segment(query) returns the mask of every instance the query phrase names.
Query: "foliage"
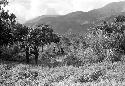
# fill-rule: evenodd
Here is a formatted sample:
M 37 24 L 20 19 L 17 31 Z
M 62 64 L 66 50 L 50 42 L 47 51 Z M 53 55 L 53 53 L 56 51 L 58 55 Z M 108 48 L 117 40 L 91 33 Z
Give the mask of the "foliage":
M 43 50 L 43 46 L 47 44 L 51 44 L 49 43 L 54 42 L 56 43 L 59 42 L 59 37 L 55 34 L 54 33 L 52 28 L 48 25 L 38 25 L 37 27 L 31 30 L 29 40 L 30 44 L 32 47 L 34 51 L 35 58 L 36 64 L 38 59 L 39 53 L 39 48 L 41 45 L 42 48 L 42 52 Z
M 29 62 L 29 60 L 30 54 L 34 54 L 35 56 L 36 63 L 39 55 L 39 49 L 38 49 L 41 45 L 43 49 L 43 46 L 46 44 L 50 44 L 52 42 L 58 43 L 60 40 L 61 39 L 57 36 L 58 35 L 54 33 L 52 28 L 48 25 L 39 25 L 35 28 L 30 28 L 25 26 L 21 24 L 16 22 L 16 17 L 13 13 L 9 14 L 7 10 L 6 12 L 2 7 L 1 11 L 0 20 L 0 29 L 1 27 L 0 34 L 0 44 L 1 48 L 3 46 L 8 46 L 10 47 L 12 45 L 17 44 L 19 48 L 22 48 L 20 49 L 24 50 L 27 62 Z M 1 5 L 4 4 L 6 5 L 7 0 L 3 0 L 2 2 L 1 0 Z M 5 51 L 1 51 L 2 54 Z M 34 50 L 30 52 L 31 49 Z
M 21 24 L 18 23 L 14 25 L 16 26 L 13 27 L 13 29 L 14 42 L 18 42 L 16 41 L 21 42 L 22 42 L 26 40 L 27 36 L 29 33 L 29 28 Z
M 121 15 L 117 16 L 111 21 L 110 20 L 110 19 L 98 25 L 96 25 L 88 36 L 89 43 L 90 45 L 93 49 L 96 55 L 97 55 L 103 60 L 105 58 L 109 58 L 110 55 L 111 59 L 113 60 L 112 58 L 116 58 L 119 62 L 121 56 L 119 55 L 124 53 L 124 48 L 123 46 L 125 42 L 124 43 L 125 38 L 124 40 L 125 35 L 124 34 L 125 28 L 124 21 L 125 23 L 124 18 L 124 16 Z M 112 56 L 112 57 L 111 56 L 111 53 L 115 53 Z M 106 51 L 106 53 L 105 53 L 102 51 Z
M 77 57 L 76 57 L 72 54 L 70 55 L 69 55 L 64 59 L 63 64 L 66 65 L 70 66 L 71 65 L 77 67 L 84 65 L 83 64 L 83 62 Z
M 8 12 L 10 11 L 6 11 L 4 10 L 2 5 L 4 5 L 4 8 L 8 3 L 8 1 L 6 0 L 1 0 L 0 3 L 0 12 L 1 10 L 0 15 L 0 29 L 1 27 L 0 34 L 0 47 L 2 45 L 6 45 L 13 42 L 13 34 L 12 29 L 13 31 L 13 25 L 15 24 L 16 20 L 15 21 L 16 17 L 13 13 L 9 14 Z
M 96 25 L 89 33 L 86 38 L 81 35 L 75 34 L 71 34 L 63 35 L 61 36 L 55 33 L 54 32 L 52 27 L 48 25 L 38 25 L 34 28 L 30 28 L 16 22 L 16 17 L 13 13 L 9 14 L 7 10 L 6 12 L 1 6 L 0 13 L 0 49 L 0 57 L 3 59 L 8 60 L 25 59 L 28 64 L 30 61 L 30 57 L 33 56 L 35 57 L 35 61 L 37 64 L 39 59 L 42 63 L 38 66 L 39 65 L 35 66 L 27 64 L 15 64 L 14 66 L 11 66 L 10 62 L 7 62 L 7 64 L 5 64 L 1 62 L 0 67 L 0 75 L 1 73 L 0 80 L 0 85 L 3 86 L 11 86 L 9 85 L 15 86 L 26 85 L 33 86 L 37 85 L 44 86 L 50 86 L 48 85 L 57 86 L 61 85 L 64 86 L 73 86 L 71 85 L 78 86 L 87 86 L 93 84 L 93 83 L 99 86 L 103 85 L 98 83 L 104 82 L 103 86 L 104 85 L 106 86 L 108 80 L 108 83 L 112 83 L 114 78 L 114 82 L 119 83 L 121 83 L 125 81 L 125 73 L 124 75 L 125 69 L 125 64 L 121 62 L 121 55 L 125 55 L 125 17 L 121 15 L 117 16 L 110 20 L 104 21 L 100 24 Z M 1 2 L 0 0 L 0 5 L 4 5 L 8 4 L 6 0 L 2 0 Z M 44 51 L 43 47 L 46 45 L 49 45 L 50 47 L 48 50 Z M 111 63 L 106 60 L 110 59 Z M 118 84 L 116 85 L 122 86 L 122 84 Z M 40 51 L 40 48 L 42 48 L 42 51 Z M 26 53 L 22 57 L 23 53 Z M 54 48 L 58 48 L 57 50 Z M 61 58 L 61 62 L 60 59 L 57 58 Z M 118 61 L 120 62 L 115 62 Z
M 53 68 L 41 67 L 41 65 L 37 66 L 28 65 L 24 64 L 20 64 L 16 63 L 11 64 L 8 62 L 10 64 L 3 64 L 3 62 L 0 66 L 0 72 L 1 74 L 0 79 L 1 77 L 0 85 L 2 86 L 6 86 L 6 84 L 10 85 L 13 84 L 13 86 L 19 85 L 17 86 L 28 85 L 32 86 L 39 85 L 43 85 L 41 86 L 47 85 L 60 86 L 58 85 L 67 86 L 65 85 L 73 86 L 71 85 L 80 86 L 84 86 L 91 85 L 89 86 L 96 85 L 102 86 L 102 84 L 106 86 L 107 85 L 111 85 L 111 84 L 123 86 L 125 85 L 124 82 L 125 78 L 124 74 L 125 68 L 125 64 L 121 63 L 122 62 L 112 63 L 105 63 L 107 62 L 100 63 L 96 63 L 92 65 L 87 66 L 87 64 L 84 66 L 77 68 L 79 67 L 67 66 L 57 67 Z
M 19 45 L 13 44 L 15 45 L 7 46 L 3 46 L 0 48 L 2 52 L 1 53 L 1 59 L 5 60 L 9 61 L 7 60 L 14 61 L 21 61 L 25 60 L 21 58 L 25 58 L 23 57 L 23 53 L 21 53 L 21 49 L 17 46 Z
M 1 38 L 0 39 L 0 45 L 3 45 L 7 44 L 12 43 L 13 39 L 12 26 L 10 22 L 8 21 L 10 21 L 9 18 L 10 17 L 7 11 L 6 13 L 4 10 L 2 10 L 0 18 L 0 29 L 1 27 L 0 34 Z M 6 18 L 6 16 L 7 16 L 7 17 Z

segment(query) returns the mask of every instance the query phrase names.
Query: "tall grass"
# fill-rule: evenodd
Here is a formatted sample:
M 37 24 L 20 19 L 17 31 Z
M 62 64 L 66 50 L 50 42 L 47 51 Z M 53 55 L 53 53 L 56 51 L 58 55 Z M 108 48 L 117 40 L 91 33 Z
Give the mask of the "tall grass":
M 117 86 L 115 85 L 124 86 L 125 84 L 125 62 L 124 64 L 120 62 L 110 63 L 102 62 L 104 63 L 95 63 L 92 65 L 88 65 L 77 67 L 70 66 L 54 67 L 56 68 L 43 67 L 39 65 L 37 66 L 28 65 L 24 64 L 16 64 L 9 68 L 9 65 L 12 65 L 10 64 L 1 64 L 0 67 L 1 68 L 0 73 L 1 74 L 0 79 L 0 85 L 3 86 L 89 86 L 110 86 Z

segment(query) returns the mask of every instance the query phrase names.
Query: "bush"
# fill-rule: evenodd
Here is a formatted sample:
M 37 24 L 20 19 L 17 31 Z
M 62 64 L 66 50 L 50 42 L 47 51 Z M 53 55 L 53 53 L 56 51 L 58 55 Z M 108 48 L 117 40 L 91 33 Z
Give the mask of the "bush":
M 1 49 L 1 58 L 3 59 L 7 59 L 5 60 L 12 58 L 13 56 L 13 48 L 8 47 L 6 46 L 2 46 Z
M 104 72 L 103 74 L 104 71 L 103 70 L 99 70 L 95 72 L 94 72 L 91 74 L 85 74 L 81 76 L 78 80 L 79 82 L 84 83 L 96 81 L 100 78 L 98 77 L 104 76 Z
M 119 61 L 121 61 L 122 57 L 119 55 L 114 55 L 110 57 L 109 57 L 111 62 L 113 63 Z
M 20 61 L 23 60 L 24 56 L 23 58 L 23 53 L 21 53 L 19 47 L 14 45 L 15 46 L 2 46 L 1 49 L 1 59 L 6 60 L 16 61 Z
M 88 47 L 84 52 L 84 58 L 83 59 L 84 63 L 93 63 L 97 61 L 98 57 L 95 53 L 91 47 Z
M 82 65 L 84 63 L 82 61 L 72 54 L 68 56 L 66 57 L 68 58 L 65 58 L 63 63 L 65 66 L 65 64 L 69 66 L 72 65 L 77 67 Z

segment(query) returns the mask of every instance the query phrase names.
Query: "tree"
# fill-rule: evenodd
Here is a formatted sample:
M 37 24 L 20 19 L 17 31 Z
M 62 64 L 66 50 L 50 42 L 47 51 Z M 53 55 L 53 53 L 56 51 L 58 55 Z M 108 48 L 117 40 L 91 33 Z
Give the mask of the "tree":
M 8 4 L 7 0 L 3 0 L 1 1 L 0 2 L 0 12 L 1 10 L 0 15 L 0 30 L 1 28 L 0 33 L 0 46 L 8 46 L 12 47 L 11 46 L 16 44 L 19 48 L 23 49 L 26 54 L 26 59 L 27 63 L 29 63 L 30 51 L 31 43 L 30 45 L 29 39 L 30 35 L 29 37 L 31 29 L 21 24 L 16 22 L 16 17 L 13 13 L 9 14 L 8 12 L 10 11 L 5 11 L 2 7 L 7 5 Z
M 14 42 L 13 43 L 14 37 L 13 39 L 14 35 L 13 32 L 14 28 L 13 27 L 15 24 L 16 20 L 16 16 L 13 14 L 9 14 L 8 12 L 10 11 L 5 11 L 4 8 L 8 3 L 8 1 L 6 0 L 1 0 L 0 3 L 0 48 L 4 46 L 5 47 L 7 47 L 13 44 Z M 4 51 L 1 51 L 0 54 L 1 56 L 1 53 Z
M 11 29 L 12 26 L 9 22 L 9 15 L 7 11 L 6 13 L 3 9 L 2 12 L 0 14 L 1 14 L 0 17 L 0 29 L 1 27 L 0 33 L 0 37 L 1 35 L 0 40 L 0 45 L 4 45 L 9 43 L 12 42 L 12 27 Z
M 14 41 L 13 39 L 14 43 L 17 43 L 19 48 L 20 46 L 22 50 L 23 48 L 26 56 L 26 62 L 29 63 L 30 51 L 30 45 L 31 47 L 29 40 L 30 35 L 29 37 L 30 33 L 30 28 L 27 27 L 21 24 L 17 23 L 14 27 L 13 34 L 14 38 L 13 36 Z
M 7 0 L 2 0 L 0 1 L 0 9 L 2 5 L 5 7 L 8 4 L 8 1 Z M 0 10 L 1 10 L 1 9 Z
M 30 44 L 31 44 L 34 51 L 35 59 L 36 64 L 37 64 L 39 53 L 39 48 L 41 45 L 42 49 L 42 53 L 43 51 L 43 46 L 46 44 L 50 44 L 52 42 L 56 42 L 56 44 L 59 40 L 58 36 L 55 34 L 54 33 L 52 28 L 48 25 L 38 25 L 36 28 L 32 29 L 31 33 L 30 34 L 30 39 L 29 37 Z
M 8 3 L 8 1 L 6 0 L 1 0 L 0 3 L 0 12 L 1 10 L 0 15 L 0 30 L 1 28 L 0 33 L 0 45 L 3 46 L 3 45 L 7 45 L 13 42 L 13 34 L 12 29 L 13 31 L 13 26 L 14 25 L 16 21 L 16 17 L 13 13 L 11 14 L 7 13 L 10 11 L 5 11 L 3 7 L 4 6 L 5 7 Z M 11 24 L 13 23 L 13 25 Z
M 102 49 L 103 52 L 104 49 L 107 50 L 107 57 L 108 59 L 111 53 L 115 55 L 118 54 L 116 55 L 120 55 L 120 52 L 125 50 L 122 49 L 124 48 L 120 48 L 124 46 L 123 44 L 125 43 L 124 39 L 125 40 L 124 36 L 125 38 L 124 30 L 125 32 L 125 27 L 124 23 L 125 21 L 125 17 L 121 15 L 118 16 L 117 16 L 112 20 L 114 21 L 105 21 L 99 25 L 98 25 L 95 27 L 94 28 L 92 31 L 90 39 L 92 39 L 91 44 L 93 46 L 95 46 L 94 49 L 97 50 L 97 46 L 94 45 L 98 44 L 99 47 L 99 45 L 103 48 L 99 48 L 97 52 L 96 50 L 95 52 L 100 53 L 102 52 L 98 51 Z M 116 58 L 112 58 L 110 59 L 114 59 L 114 61 L 120 59 L 120 56 L 112 56 Z
M 13 26 L 13 31 L 14 41 L 17 42 L 22 42 L 26 40 L 29 33 L 29 28 L 21 24 L 18 23 Z

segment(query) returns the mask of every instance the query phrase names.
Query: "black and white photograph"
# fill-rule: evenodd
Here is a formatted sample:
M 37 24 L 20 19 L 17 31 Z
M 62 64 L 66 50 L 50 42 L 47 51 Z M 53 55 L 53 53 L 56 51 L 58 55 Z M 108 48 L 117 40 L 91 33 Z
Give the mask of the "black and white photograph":
M 125 86 L 125 0 L 0 0 L 0 86 Z

